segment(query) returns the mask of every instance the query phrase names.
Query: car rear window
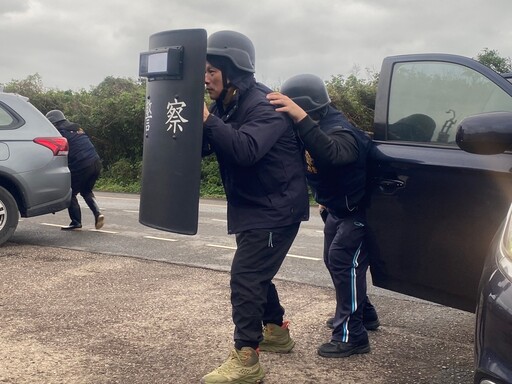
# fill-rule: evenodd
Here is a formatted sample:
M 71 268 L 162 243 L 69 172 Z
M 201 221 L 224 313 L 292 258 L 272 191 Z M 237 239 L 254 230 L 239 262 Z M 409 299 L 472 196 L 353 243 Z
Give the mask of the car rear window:
M 14 129 L 22 125 L 22 121 L 16 117 L 10 109 L 4 105 L 0 103 L 0 130 L 9 129 Z

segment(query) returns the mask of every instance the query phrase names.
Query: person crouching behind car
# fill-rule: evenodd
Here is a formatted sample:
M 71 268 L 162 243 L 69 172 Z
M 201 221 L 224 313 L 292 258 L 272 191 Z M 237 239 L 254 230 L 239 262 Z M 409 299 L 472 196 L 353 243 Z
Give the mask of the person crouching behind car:
M 80 126 L 67 120 L 63 113 L 59 110 L 51 110 L 46 114 L 46 118 L 50 121 L 67 140 L 69 145 L 68 161 L 68 165 L 71 175 L 72 197 L 68 212 L 72 222 L 67 226 L 61 227 L 62 230 L 72 230 L 82 228 L 81 211 L 77 198 L 79 192 L 93 213 L 95 220 L 95 228 L 98 229 L 102 228 L 104 224 L 104 215 L 102 214 L 94 196 L 93 189 L 101 171 L 102 166 L 100 158 L 94 146 L 88 136 Z

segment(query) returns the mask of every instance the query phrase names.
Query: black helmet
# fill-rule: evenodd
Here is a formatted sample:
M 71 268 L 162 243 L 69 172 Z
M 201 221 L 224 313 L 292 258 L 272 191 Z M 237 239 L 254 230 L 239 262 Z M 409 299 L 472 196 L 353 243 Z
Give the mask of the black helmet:
M 322 79 L 315 75 L 309 74 L 301 74 L 290 78 L 284 82 L 281 88 L 281 92 L 290 98 L 307 113 L 317 110 L 326 106 L 331 102 L 325 84 Z
M 207 55 L 221 56 L 229 58 L 236 67 L 244 71 L 254 73 L 255 71 L 255 50 L 251 41 L 244 35 L 238 32 L 225 30 L 223 31 L 216 32 L 209 36 L 207 44 Z
M 53 124 L 55 124 L 66 119 L 63 113 L 59 110 L 51 110 L 46 114 L 46 118 Z

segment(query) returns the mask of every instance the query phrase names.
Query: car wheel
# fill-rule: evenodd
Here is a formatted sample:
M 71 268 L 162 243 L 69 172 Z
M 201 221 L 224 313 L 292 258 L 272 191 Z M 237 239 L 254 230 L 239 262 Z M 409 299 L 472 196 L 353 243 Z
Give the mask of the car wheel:
M 6 242 L 13 234 L 18 224 L 19 218 L 19 214 L 17 205 L 15 200 L 11 194 L 4 188 L 0 186 L 0 245 Z

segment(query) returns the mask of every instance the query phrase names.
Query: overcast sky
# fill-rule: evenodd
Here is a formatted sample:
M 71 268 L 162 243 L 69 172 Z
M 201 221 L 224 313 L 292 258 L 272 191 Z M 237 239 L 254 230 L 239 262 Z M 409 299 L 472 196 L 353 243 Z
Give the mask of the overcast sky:
M 509 11 L 511 0 L 239 0 L 149 0 L 137 1 L 115 0 L 0 0 L 0 84 L 23 79 L 36 73 L 41 76 L 45 87 L 66 90 L 90 89 L 108 76 L 137 79 L 139 53 L 147 50 L 150 35 L 163 31 L 179 29 L 202 28 L 209 34 L 224 29 L 236 30 L 245 34 L 253 41 L 256 49 L 256 78 L 272 87 L 278 86 L 290 76 L 301 73 L 314 73 L 328 81 L 332 75 L 347 75 L 354 73 L 363 78 L 367 68 L 378 73 L 383 58 L 388 55 L 428 52 L 453 53 L 475 58 L 485 48 L 497 50 L 501 57 L 512 57 L 512 30 Z

